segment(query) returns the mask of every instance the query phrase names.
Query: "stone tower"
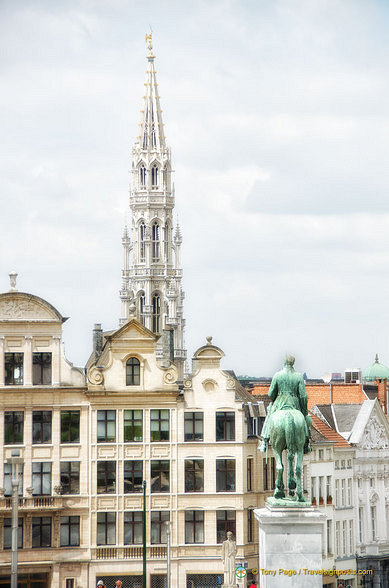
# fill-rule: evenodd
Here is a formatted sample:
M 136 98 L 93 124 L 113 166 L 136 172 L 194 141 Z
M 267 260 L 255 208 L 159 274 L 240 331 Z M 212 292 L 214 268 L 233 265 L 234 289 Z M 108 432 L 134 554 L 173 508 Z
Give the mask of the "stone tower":
M 122 241 L 124 249 L 124 268 L 122 274 L 123 281 L 120 293 L 122 304 L 121 324 L 125 323 L 134 312 L 144 325 L 159 336 L 158 357 L 162 364 L 166 365 L 173 360 L 182 379 L 186 355 L 184 344 L 183 292 L 181 284 L 182 276 L 180 253 L 182 239 L 178 224 L 173 231 L 173 213 L 175 198 L 171 177 L 171 150 L 166 146 L 154 59 L 151 35 L 146 35 L 148 49 L 144 104 L 141 114 L 140 132 L 132 152 L 132 181 L 130 197 L 131 230 L 125 227 Z

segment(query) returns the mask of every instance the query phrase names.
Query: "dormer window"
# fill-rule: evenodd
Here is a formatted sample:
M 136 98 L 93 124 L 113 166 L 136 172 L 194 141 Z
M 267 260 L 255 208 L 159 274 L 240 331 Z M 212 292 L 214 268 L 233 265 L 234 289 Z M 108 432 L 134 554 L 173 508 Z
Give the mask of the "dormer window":
M 134 357 L 130 357 L 126 363 L 126 386 L 140 386 L 140 361 Z
M 158 188 L 159 176 L 159 170 L 157 165 L 153 165 L 152 169 L 151 170 L 151 179 L 152 189 L 154 189 Z

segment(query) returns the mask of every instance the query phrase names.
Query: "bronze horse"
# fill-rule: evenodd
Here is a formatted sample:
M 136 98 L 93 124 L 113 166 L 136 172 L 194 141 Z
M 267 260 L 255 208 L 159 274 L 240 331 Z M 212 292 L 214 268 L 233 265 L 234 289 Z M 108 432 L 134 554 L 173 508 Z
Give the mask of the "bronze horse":
M 282 452 L 287 449 L 288 473 L 288 487 L 290 496 L 295 496 L 295 489 L 297 501 L 304 502 L 301 477 L 303 456 L 306 439 L 306 423 L 305 418 L 301 411 L 291 408 L 284 408 L 273 413 L 269 422 L 270 441 L 275 459 L 276 463 L 276 485 L 274 493 L 274 497 L 278 499 L 285 498 L 285 489 L 283 479 L 283 473 L 284 467 L 282 461 Z

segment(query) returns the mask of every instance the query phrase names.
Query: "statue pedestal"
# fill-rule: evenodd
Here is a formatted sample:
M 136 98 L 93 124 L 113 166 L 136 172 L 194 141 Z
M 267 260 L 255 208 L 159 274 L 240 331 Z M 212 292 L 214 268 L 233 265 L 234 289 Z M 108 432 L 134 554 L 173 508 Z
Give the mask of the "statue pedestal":
M 259 587 L 264 588 L 291 588 L 295 586 L 302 588 L 318 588 L 322 586 L 323 576 L 321 572 L 322 568 L 322 537 L 325 515 L 311 506 L 286 506 L 273 506 L 267 503 L 266 508 L 254 510 L 254 514 L 259 523 L 259 564 L 258 569 Z

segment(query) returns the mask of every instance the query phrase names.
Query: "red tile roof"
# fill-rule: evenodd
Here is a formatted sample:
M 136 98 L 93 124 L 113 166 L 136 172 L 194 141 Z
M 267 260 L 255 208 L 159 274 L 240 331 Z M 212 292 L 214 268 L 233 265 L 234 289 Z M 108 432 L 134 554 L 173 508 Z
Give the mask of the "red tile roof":
M 312 424 L 315 429 L 324 437 L 329 441 L 333 442 L 335 447 L 351 447 L 351 445 L 338 433 L 330 427 L 325 423 L 318 417 L 316 415 L 310 414 L 312 420 Z
M 309 409 L 318 404 L 360 404 L 366 400 L 367 396 L 364 392 L 361 384 L 347 384 L 343 383 L 332 383 L 332 399 L 331 396 L 331 388 L 330 384 L 307 384 L 306 388 L 308 396 L 308 409 Z M 253 396 L 260 396 L 266 394 L 269 388 L 269 384 L 255 385 L 250 392 Z

